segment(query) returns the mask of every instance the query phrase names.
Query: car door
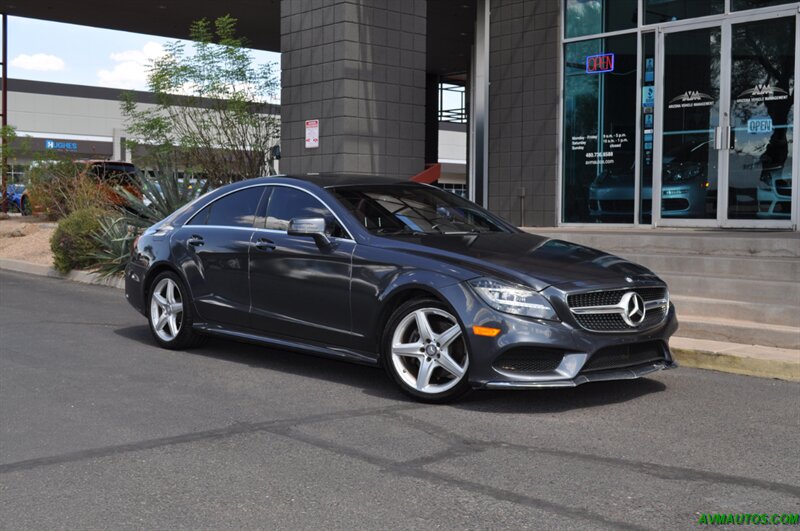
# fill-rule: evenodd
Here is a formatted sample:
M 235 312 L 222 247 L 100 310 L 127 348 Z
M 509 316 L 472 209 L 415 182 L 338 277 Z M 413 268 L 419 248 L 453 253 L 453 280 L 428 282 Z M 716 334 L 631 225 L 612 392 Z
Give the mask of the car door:
M 182 254 L 179 260 L 190 288 L 199 320 L 211 323 L 221 323 L 247 327 L 249 319 L 250 301 L 248 263 L 254 220 L 264 192 L 265 186 L 256 186 L 238 190 L 220 197 L 202 209 L 172 237 L 174 252 Z
M 327 206 L 317 197 L 302 189 L 287 185 L 274 185 L 269 197 L 264 224 L 255 231 L 250 258 L 250 286 L 252 305 L 251 321 L 253 328 L 268 335 L 307 340 L 333 346 L 348 346 L 351 335 L 350 293 L 351 257 L 355 244 Z M 328 221 L 330 245 L 318 245 L 313 238 L 306 236 L 289 236 L 286 231 L 291 218 L 325 217 Z

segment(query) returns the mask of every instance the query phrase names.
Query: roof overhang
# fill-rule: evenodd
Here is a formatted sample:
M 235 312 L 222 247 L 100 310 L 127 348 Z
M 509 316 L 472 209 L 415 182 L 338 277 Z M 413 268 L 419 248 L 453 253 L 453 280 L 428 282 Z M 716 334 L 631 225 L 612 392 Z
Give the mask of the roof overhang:
M 253 49 L 279 52 L 281 44 L 280 0 L 233 0 L 220 4 L 219 0 L 142 0 L 110 3 L 106 0 L 74 0 L 67 2 L 56 0 L 0 0 L 0 11 L 10 15 L 182 39 L 188 38 L 190 23 L 201 18 L 214 19 L 227 13 L 238 19 L 238 29 Z M 455 81 L 464 78 L 463 74 L 469 70 L 471 49 L 474 38 L 476 0 L 427 0 L 427 71 Z

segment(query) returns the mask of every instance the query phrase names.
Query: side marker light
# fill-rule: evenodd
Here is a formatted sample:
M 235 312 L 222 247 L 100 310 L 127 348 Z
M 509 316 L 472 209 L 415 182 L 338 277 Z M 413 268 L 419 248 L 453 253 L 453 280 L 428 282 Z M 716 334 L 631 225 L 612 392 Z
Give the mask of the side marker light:
M 497 328 L 490 327 L 486 327 L 474 325 L 472 328 L 474 334 L 478 336 L 495 337 L 501 333 L 501 329 Z

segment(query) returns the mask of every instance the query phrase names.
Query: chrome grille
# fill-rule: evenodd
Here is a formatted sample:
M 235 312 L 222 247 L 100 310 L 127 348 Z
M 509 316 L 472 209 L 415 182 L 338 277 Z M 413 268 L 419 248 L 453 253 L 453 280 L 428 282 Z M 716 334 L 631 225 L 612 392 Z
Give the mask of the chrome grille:
M 618 304 L 624 294 L 630 291 L 636 291 L 643 299 L 646 302 L 665 298 L 666 288 L 660 287 L 653 288 L 622 289 L 607 291 L 599 291 L 569 295 L 567 299 L 570 308 L 612 305 Z
M 652 328 L 662 323 L 666 317 L 669 305 L 669 295 L 666 287 L 648 287 L 599 291 L 567 295 L 567 301 L 574 318 L 578 324 L 586 330 L 598 332 L 632 332 Z M 630 324 L 626 319 L 623 298 L 630 299 L 630 292 L 638 294 L 644 303 L 646 309 L 644 317 L 639 324 Z

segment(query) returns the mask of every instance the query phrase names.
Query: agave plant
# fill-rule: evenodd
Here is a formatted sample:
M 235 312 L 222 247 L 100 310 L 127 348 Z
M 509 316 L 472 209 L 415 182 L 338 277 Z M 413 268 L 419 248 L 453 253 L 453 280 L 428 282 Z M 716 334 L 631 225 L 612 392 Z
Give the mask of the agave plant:
M 199 196 L 207 190 L 207 183 L 203 181 L 191 181 L 187 179 L 178 179 L 173 174 L 158 173 L 149 179 L 141 178 L 137 184 L 142 196 L 124 188 L 117 188 L 118 193 L 125 199 L 125 207 L 120 207 L 117 214 L 100 219 L 101 229 L 92 235 L 100 249 L 92 256 L 96 261 L 94 267 L 97 272 L 104 276 L 111 276 L 123 273 L 131 257 L 132 247 L 136 237 L 148 227 L 163 219 L 182 206 Z
M 94 269 L 102 276 L 115 276 L 123 273 L 130 259 L 132 244 L 137 235 L 136 229 L 127 223 L 123 216 L 104 216 L 99 219 L 100 229 L 92 234 L 92 238 L 97 243 L 98 249 L 92 256 L 94 260 Z
M 144 229 L 160 221 L 179 208 L 207 191 L 208 184 L 206 180 L 182 179 L 177 178 L 172 174 L 158 172 L 150 178 L 140 178 L 138 184 L 141 191 L 141 196 L 124 189 L 119 191 L 127 201 L 122 215 L 128 224 L 139 229 Z

